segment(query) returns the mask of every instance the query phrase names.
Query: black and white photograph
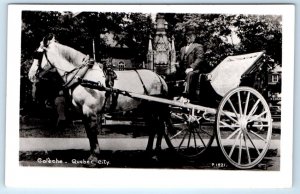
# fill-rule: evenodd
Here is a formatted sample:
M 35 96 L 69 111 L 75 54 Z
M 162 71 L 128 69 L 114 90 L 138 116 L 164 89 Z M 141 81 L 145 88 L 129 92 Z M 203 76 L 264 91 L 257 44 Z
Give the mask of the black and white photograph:
M 203 5 L 97 5 L 93 6 L 33 5 L 22 6 L 12 5 L 9 11 L 11 21 L 16 21 L 8 30 L 8 59 L 15 64 L 8 64 L 8 93 L 7 116 L 14 119 L 7 123 L 7 147 L 14 147 L 17 152 L 11 157 L 7 155 L 6 162 L 10 169 L 14 166 L 24 172 L 49 171 L 63 172 L 71 170 L 83 172 L 97 172 L 97 175 L 121 172 L 155 172 L 196 173 L 196 176 L 218 176 L 218 181 L 231 175 L 240 176 L 271 176 L 275 179 L 285 173 L 290 176 L 282 185 L 291 185 L 291 166 L 292 144 L 293 58 L 285 59 L 293 56 L 293 31 L 288 29 L 294 29 L 293 17 L 293 7 L 285 5 L 263 5 L 259 9 L 254 5 L 233 6 L 217 5 L 213 6 Z M 272 183 L 259 183 L 259 187 L 279 187 Z M 210 183 L 198 187 L 213 187 Z M 10 181 L 13 176 L 8 173 L 7 176 Z M 239 187 L 232 183 L 227 186 Z M 289 90 L 285 88 L 291 83 Z M 15 48 L 17 52 L 10 53 Z M 246 187 L 252 184 L 244 183 Z M 68 177 L 67 173 L 61 176 Z

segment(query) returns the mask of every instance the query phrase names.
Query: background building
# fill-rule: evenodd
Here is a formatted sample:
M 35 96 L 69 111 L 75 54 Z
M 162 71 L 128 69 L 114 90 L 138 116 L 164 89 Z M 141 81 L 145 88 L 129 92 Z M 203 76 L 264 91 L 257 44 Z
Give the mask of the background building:
M 170 38 L 167 37 L 166 30 L 168 28 L 168 24 L 165 20 L 163 16 L 163 15 L 158 14 L 156 21 L 155 28 L 156 32 L 153 41 L 150 35 L 149 40 L 147 58 L 147 62 L 145 68 L 150 69 L 161 75 L 164 75 L 169 74 L 175 71 L 176 55 L 174 40 L 174 37 Z

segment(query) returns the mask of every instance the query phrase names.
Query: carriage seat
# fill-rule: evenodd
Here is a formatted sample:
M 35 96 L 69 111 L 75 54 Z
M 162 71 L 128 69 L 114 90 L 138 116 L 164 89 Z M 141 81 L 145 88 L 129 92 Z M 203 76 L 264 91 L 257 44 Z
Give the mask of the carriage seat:
M 187 93 L 187 96 L 191 103 L 200 105 L 208 107 L 217 108 L 218 105 L 222 98 L 213 88 L 210 82 L 210 75 L 208 74 L 204 74 L 198 73 L 196 79 L 192 79 L 191 83 L 190 84 L 190 90 L 188 95 Z

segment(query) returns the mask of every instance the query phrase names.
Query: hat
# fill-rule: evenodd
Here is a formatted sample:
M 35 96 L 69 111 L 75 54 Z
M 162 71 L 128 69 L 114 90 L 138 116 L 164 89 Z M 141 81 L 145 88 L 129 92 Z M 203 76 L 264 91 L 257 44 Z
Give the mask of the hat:
M 187 26 L 185 32 L 185 34 L 189 35 L 192 34 L 196 34 L 196 30 L 195 30 L 194 26 Z

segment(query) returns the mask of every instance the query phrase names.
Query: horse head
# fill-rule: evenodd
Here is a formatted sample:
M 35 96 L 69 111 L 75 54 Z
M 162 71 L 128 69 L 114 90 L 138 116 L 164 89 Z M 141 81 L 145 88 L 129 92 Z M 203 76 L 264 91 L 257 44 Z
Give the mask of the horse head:
M 34 59 L 28 75 L 30 80 L 33 82 L 37 82 L 43 73 L 44 74 L 52 69 L 56 69 L 58 73 L 62 76 L 68 73 L 68 72 L 72 72 L 75 68 L 83 64 L 87 60 L 87 56 L 80 52 L 74 49 L 64 45 L 58 43 L 55 38 L 55 35 L 51 34 L 45 36 L 41 42 L 39 47 L 34 53 Z
M 50 69 L 50 65 L 48 64 L 47 66 L 46 60 L 44 54 L 46 50 L 46 47 L 52 43 L 50 42 L 54 42 L 55 40 L 55 36 L 52 34 L 50 34 L 45 37 L 44 37 L 36 51 L 34 52 L 33 57 L 33 62 L 29 71 L 28 78 L 33 82 L 37 82 L 39 79 L 39 75 L 43 68 L 46 71 Z

